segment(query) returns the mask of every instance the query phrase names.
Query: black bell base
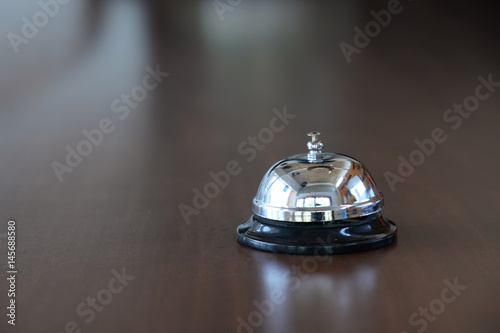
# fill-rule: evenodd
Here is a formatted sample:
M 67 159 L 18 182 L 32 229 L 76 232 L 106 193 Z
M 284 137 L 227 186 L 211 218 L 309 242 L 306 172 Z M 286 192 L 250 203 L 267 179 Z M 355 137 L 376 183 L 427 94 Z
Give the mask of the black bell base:
M 309 255 L 343 254 L 376 249 L 393 243 L 397 234 L 397 228 L 396 224 L 385 218 L 378 212 L 365 217 L 333 222 L 320 222 L 298 223 L 278 221 L 262 218 L 254 215 L 246 222 L 237 227 L 237 241 L 241 244 L 259 250 L 278 253 Z

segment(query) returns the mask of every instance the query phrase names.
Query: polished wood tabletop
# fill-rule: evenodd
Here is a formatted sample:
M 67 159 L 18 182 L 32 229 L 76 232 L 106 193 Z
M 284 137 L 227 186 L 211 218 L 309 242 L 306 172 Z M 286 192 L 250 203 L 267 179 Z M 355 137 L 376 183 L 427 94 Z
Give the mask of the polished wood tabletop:
M 44 1 L 2 2 L 0 11 L 0 121 L 0 332 L 301 332 L 500 332 L 500 186 L 499 167 L 500 81 L 499 6 L 493 2 L 353 1 L 318 2 L 280 1 L 210 1 L 165 3 L 158 1 Z M 397 242 L 377 250 L 341 255 L 313 256 L 278 254 L 252 250 L 236 242 L 236 227 L 251 217 L 252 200 L 267 169 L 279 159 L 307 151 L 307 132 L 319 130 L 325 151 L 343 153 L 360 160 L 370 171 L 385 199 L 384 216 L 399 225 Z

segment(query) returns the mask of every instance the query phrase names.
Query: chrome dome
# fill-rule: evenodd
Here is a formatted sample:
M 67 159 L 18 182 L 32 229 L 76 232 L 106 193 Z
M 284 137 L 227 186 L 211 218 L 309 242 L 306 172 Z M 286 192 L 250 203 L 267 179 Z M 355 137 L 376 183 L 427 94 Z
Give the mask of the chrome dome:
M 270 168 L 262 180 L 256 196 L 253 201 L 253 211 L 256 215 L 267 219 L 291 222 L 316 222 L 344 220 L 369 215 L 380 211 L 383 207 L 383 198 L 370 174 L 363 164 L 355 159 L 345 155 L 333 153 L 322 153 L 323 144 L 317 140 L 318 132 L 311 132 L 312 140 L 308 143 L 309 153 L 300 154 L 288 157 L 279 161 Z

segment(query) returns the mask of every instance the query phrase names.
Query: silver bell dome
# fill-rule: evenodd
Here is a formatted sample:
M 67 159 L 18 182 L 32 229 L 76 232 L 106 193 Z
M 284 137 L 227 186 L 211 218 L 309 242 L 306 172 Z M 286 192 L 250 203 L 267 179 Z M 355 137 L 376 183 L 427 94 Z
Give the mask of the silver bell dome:
M 309 152 L 288 157 L 279 161 L 270 168 L 262 180 L 256 196 L 253 201 L 253 211 L 255 215 L 272 220 L 291 222 L 322 222 L 343 220 L 366 216 L 380 211 L 383 207 L 383 198 L 370 174 L 364 165 L 356 159 L 342 154 L 322 152 L 323 144 L 318 139 L 319 132 L 310 132 L 311 139 L 308 143 Z

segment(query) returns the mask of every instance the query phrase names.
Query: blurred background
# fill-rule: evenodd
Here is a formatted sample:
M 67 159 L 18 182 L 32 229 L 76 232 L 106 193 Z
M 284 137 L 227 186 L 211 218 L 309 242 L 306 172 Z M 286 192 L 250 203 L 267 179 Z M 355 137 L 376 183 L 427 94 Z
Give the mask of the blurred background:
M 370 11 L 388 10 L 386 1 L 233 1 L 234 7 L 225 2 L 89 1 L 48 2 L 51 15 L 37 15 L 45 8 L 36 1 L 20 1 L 2 5 L 0 26 L 3 36 L 0 46 L 0 92 L 2 157 L 8 159 L 13 150 L 22 150 L 23 145 L 37 144 L 42 164 L 64 157 L 64 145 L 78 142 L 82 129 L 94 126 L 100 118 L 114 116 L 109 107 L 113 101 L 142 81 L 146 66 L 159 67 L 172 75 L 148 96 L 120 126 L 130 140 L 147 128 L 167 132 L 169 145 L 182 131 L 187 136 L 178 149 L 198 152 L 201 144 L 230 149 L 252 131 L 250 123 L 265 124 L 272 108 L 287 105 L 296 113 L 304 126 L 326 131 L 337 149 L 347 151 L 357 147 L 348 144 L 360 137 L 355 135 L 346 136 L 339 128 L 349 128 L 361 131 L 388 132 L 413 138 L 423 129 L 408 125 L 428 113 L 429 122 L 438 122 L 444 110 L 470 92 L 477 76 L 495 72 L 498 67 L 498 48 L 495 38 L 498 32 L 495 2 L 484 1 L 471 5 L 466 2 L 403 2 L 388 24 L 366 46 L 351 54 L 348 62 L 339 45 L 344 42 L 354 46 L 355 28 L 374 20 Z M 24 38 L 23 31 L 32 31 L 23 19 L 41 24 L 31 38 Z M 191 122 L 195 119 L 212 119 L 214 128 L 200 128 Z M 118 134 L 113 134 L 99 151 L 114 150 Z M 38 135 L 36 142 L 22 142 L 27 132 Z M 393 142 L 364 142 L 369 148 L 386 144 L 398 144 Z M 196 140 L 209 132 L 213 134 L 203 142 Z M 63 149 L 54 149 L 58 143 Z
M 346 57 L 340 46 L 342 42 L 355 46 L 356 26 L 364 32 L 366 23 L 375 20 L 372 12 L 388 11 L 388 1 L 243 1 L 27 0 L 0 3 L 0 220 L 17 219 L 19 231 L 19 326 L 8 331 L 62 331 L 65 323 L 75 319 L 85 331 L 157 332 L 236 331 L 238 315 L 244 317 L 253 310 L 252 300 L 265 298 L 277 272 L 284 272 L 299 258 L 269 256 L 239 247 L 234 240 L 235 227 L 250 216 L 251 200 L 266 169 L 280 158 L 306 150 L 307 131 L 320 130 L 326 151 L 343 152 L 365 162 L 386 197 L 389 212 L 397 222 L 425 209 L 443 217 L 452 212 L 473 218 L 478 212 L 459 207 L 476 206 L 484 218 L 499 217 L 488 209 L 496 205 L 498 177 L 486 176 L 496 173 L 500 97 L 494 94 L 455 131 L 448 131 L 450 145 L 433 156 L 393 194 L 384 179 L 384 171 L 396 172 L 400 153 L 406 156 L 415 148 L 413 140 L 429 137 L 432 129 L 445 126 L 443 112 L 475 91 L 478 75 L 500 81 L 499 4 L 493 1 L 401 1 L 387 24 L 369 38 L 369 44 Z M 440 270 L 408 276 L 409 303 L 396 307 L 399 296 L 390 292 L 381 304 L 375 286 L 383 283 L 380 262 L 363 256 L 355 267 L 344 258 L 344 268 L 337 268 L 338 280 L 332 282 L 323 270 L 294 296 L 301 301 L 281 309 L 280 315 L 262 325 L 263 332 L 290 332 L 285 323 L 325 330 L 360 331 L 379 325 L 395 332 L 408 329 L 408 315 L 433 298 L 419 296 L 417 277 L 434 281 L 436 286 L 428 295 L 439 295 L 443 279 L 459 271 L 466 277 L 467 263 L 459 263 L 447 273 Z M 125 267 L 138 277 L 127 290 L 90 324 L 81 323 L 75 313 L 76 306 L 107 283 L 111 270 Z M 210 181 L 209 172 L 223 170 L 229 160 L 238 160 L 243 171 L 186 225 L 179 208 L 181 202 L 192 206 L 193 191 Z M 296 117 L 248 164 L 237 146 L 269 125 L 274 109 L 285 109 Z M 471 329 L 492 323 L 493 313 L 473 322 L 450 311 L 432 329 Z M 100 127 L 103 119 L 111 121 L 99 144 L 90 147 L 79 146 L 86 132 Z M 470 312 L 478 303 L 499 307 L 498 301 L 482 299 L 481 285 L 477 295 L 464 309 Z M 76 151 L 92 151 L 69 167 L 67 146 Z M 459 197 L 433 188 L 436 178 Z M 418 221 L 409 221 L 401 230 L 414 227 L 426 236 Z M 309 313 L 313 303 L 320 307 L 310 317 L 297 317 L 297 313 Z M 486 224 L 478 228 L 485 236 L 497 230 Z M 469 178 L 472 189 L 461 184 L 478 167 L 482 172 Z M 325 295 L 343 293 L 339 304 Z M 362 320 L 357 319 L 359 309 L 372 314 Z M 156 87 L 144 90 L 144 80 L 149 74 L 148 84 Z M 393 280 L 380 288 L 390 291 Z

